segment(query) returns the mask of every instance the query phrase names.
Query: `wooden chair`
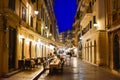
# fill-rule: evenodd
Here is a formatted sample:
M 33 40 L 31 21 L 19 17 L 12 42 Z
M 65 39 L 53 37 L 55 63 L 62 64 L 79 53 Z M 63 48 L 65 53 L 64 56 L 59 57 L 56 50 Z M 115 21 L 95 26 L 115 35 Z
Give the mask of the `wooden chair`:
M 25 62 L 25 69 L 30 69 L 31 67 L 31 63 L 30 59 L 26 59 Z
M 59 65 L 58 69 L 57 67 L 58 72 L 60 70 L 62 72 L 63 72 L 64 64 L 65 63 L 64 59 L 62 59 L 60 64 Z
M 18 60 L 18 68 L 20 69 L 24 69 L 25 67 L 24 60 Z
M 38 65 L 41 65 L 41 59 L 40 58 L 36 58 L 38 59 L 37 62 L 38 60 Z

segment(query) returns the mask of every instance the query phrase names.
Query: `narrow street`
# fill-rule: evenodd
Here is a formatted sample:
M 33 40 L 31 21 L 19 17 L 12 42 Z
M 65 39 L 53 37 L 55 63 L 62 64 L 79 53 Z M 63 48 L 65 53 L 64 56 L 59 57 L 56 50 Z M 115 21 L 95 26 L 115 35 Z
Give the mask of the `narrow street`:
M 108 70 L 106 70 L 100 67 L 98 67 L 94 65 L 92 65 L 83 61 L 80 61 L 82 60 L 75 58 L 77 57 L 72 57 L 71 59 L 71 63 L 70 65 L 66 65 L 65 63 L 63 73 L 57 72 L 53 74 L 49 74 L 49 71 L 47 70 L 40 76 L 38 80 L 120 80 L 120 76 L 112 73 Z
M 120 0 L 0 0 L 0 80 L 120 80 Z M 77 56 L 81 57 L 82 59 L 77 58 Z

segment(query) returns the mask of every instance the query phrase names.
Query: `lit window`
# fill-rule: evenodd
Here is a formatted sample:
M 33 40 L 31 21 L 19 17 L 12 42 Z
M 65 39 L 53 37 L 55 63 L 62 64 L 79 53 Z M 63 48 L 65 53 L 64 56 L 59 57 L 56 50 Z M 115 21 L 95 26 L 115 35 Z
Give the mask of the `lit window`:
M 26 10 L 23 6 L 22 9 L 22 20 L 26 21 Z
M 10 10 L 15 11 L 15 0 L 9 0 L 9 9 L 12 9 Z

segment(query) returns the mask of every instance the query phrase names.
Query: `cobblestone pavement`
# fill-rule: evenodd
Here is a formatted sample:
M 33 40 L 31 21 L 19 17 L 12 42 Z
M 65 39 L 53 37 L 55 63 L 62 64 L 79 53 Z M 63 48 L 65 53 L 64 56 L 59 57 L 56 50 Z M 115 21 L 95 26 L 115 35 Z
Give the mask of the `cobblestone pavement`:
M 71 64 L 66 66 L 65 64 L 63 73 L 57 72 L 53 74 L 49 74 L 49 70 L 47 70 L 40 76 L 38 80 L 120 80 L 120 75 L 114 74 L 108 70 L 104 69 L 105 68 L 98 67 L 94 65 L 90 64 L 80 60 L 81 59 L 78 59 L 74 57 L 71 59 Z

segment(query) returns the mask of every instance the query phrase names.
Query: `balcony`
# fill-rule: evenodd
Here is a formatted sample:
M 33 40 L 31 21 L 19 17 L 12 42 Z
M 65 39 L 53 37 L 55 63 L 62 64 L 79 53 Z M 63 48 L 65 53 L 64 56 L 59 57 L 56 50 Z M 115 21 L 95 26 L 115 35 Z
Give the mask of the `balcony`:
M 90 28 L 88 24 L 84 29 L 83 27 L 82 34 L 83 35 L 88 32 Z
M 92 7 L 88 7 L 81 17 L 80 22 L 82 26 L 87 22 L 89 22 L 92 17 Z

